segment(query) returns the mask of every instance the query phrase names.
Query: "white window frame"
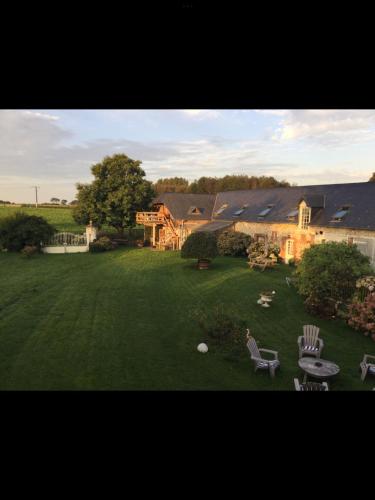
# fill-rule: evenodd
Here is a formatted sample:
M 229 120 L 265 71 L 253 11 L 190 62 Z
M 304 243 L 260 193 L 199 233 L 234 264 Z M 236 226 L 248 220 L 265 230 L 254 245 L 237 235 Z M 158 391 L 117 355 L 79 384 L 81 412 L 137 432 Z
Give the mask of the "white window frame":
M 287 239 L 286 242 L 286 249 L 285 251 L 286 259 L 294 258 L 294 239 Z
M 309 207 L 303 207 L 301 208 L 300 219 L 300 228 L 303 229 L 308 229 L 309 224 L 311 221 L 311 208 Z

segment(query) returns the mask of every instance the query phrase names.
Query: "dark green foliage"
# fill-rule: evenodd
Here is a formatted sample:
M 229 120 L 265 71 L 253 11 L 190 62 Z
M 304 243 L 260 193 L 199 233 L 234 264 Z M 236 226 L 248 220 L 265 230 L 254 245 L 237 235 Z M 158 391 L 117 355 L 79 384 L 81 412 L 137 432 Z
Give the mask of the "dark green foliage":
M 217 243 L 219 255 L 226 256 L 246 256 L 247 252 L 246 251 L 251 242 L 251 236 L 241 232 L 233 232 L 225 231 L 220 234 L 217 239 Z
M 103 236 L 91 243 L 90 242 L 89 248 L 90 252 L 94 253 L 98 253 L 107 251 L 112 250 L 116 247 L 115 246 L 114 242 L 112 242 L 110 238 L 106 236 Z
M 235 312 L 229 310 L 223 303 L 214 307 L 208 311 L 204 310 L 198 310 L 193 313 L 193 317 L 197 323 L 202 334 L 202 340 L 208 344 L 210 349 L 213 346 L 218 347 L 224 352 L 225 358 L 229 361 L 237 361 L 240 355 L 246 351 L 246 322 L 237 316 Z
M 217 241 L 216 237 L 213 233 L 209 232 L 195 232 L 188 236 L 181 249 L 181 257 L 184 258 L 206 259 L 212 259 L 218 255 Z
M 111 157 L 105 157 L 102 162 L 92 166 L 91 171 L 95 178 L 91 184 L 77 184 L 78 194 L 77 193 L 78 204 L 73 209 L 73 217 L 78 224 L 88 224 L 91 219 L 95 226 L 109 225 L 113 227 L 122 235 L 125 228 L 135 227 L 135 212 L 147 209 L 154 195 L 151 182 L 144 180 L 145 172 L 140 166 L 142 162 L 128 158 L 125 154 L 118 154 Z
M 20 212 L 14 214 L 0 219 L 0 245 L 4 248 L 10 251 L 20 251 L 26 246 L 33 246 L 40 247 L 41 242 L 46 241 L 55 233 L 55 228 L 52 226 L 42 217 L 27 214 Z
M 349 300 L 353 295 L 355 290 L 356 280 L 362 276 L 371 272 L 371 268 L 369 262 L 369 258 L 363 255 L 355 245 L 349 245 L 345 243 L 330 242 L 312 246 L 305 250 L 295 273 L 296 279 L 296 286 L 300 294 L 306 297 L 306 303 L 312 312 L 321 305 L 323 309 L 327 308 L 329 312 L 331 309 L 329 303 L 330 299 L 337 302 Z
M 188 192 L 189 182 L 187 179 L 182 178 L 178 177 L 172 178 L 163 178 L 158 180 L 153 186 L 156 193 L 159 194 L 166 192 L 181 192 L 185 193 Z
M 194 316 L 201 330 L 205 341 L 214 341 L 214 343 L 223 344 L 230 342 L 236 344 L 240 343 L 245 344 L 246 332 L 246 322 L 236 316 L 233 312 L 229 312 L 227 307 L 223 304 L 221 304 L 214 307 L 208 311 L 204 310 L 200 310 L 195 312 Z
M 213 177 L 202 177 L 194 181 L 189 185 L 188 192 L 195 193 L 202 193 L 215 194 L 223 191 L 240 190 L 261 188 L 284 187 L 289 187 L 290 185 L 286 180 L 278 181 L 273 177 L 261 176 L 261 177 L 242 175 L 227 175 L 221 178 Z

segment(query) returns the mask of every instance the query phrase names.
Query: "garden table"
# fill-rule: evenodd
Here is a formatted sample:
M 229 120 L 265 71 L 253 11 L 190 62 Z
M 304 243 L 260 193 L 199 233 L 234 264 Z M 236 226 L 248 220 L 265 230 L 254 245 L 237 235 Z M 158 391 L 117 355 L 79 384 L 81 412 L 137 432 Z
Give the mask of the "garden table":
M 326 379 L 334 376 L 338 374 L 340 370 L 339 366 L 332 362 L 327 360 L 312 358 L 314 357 L 304 357 L 298 360 L 299 366 L 305 373 L 303 382 L 306 382 L 307 376 L 308 375 L 318 379 Z

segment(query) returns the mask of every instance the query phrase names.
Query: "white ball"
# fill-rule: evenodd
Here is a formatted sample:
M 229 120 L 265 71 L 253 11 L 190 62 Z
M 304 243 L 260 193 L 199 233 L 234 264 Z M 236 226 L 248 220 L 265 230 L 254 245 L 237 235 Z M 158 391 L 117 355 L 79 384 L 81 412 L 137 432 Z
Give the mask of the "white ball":
M 197 346 L 197 350 L 202 353 L 207 353 L 208 351 L 208 346 L 204 343 L 202 343 Z

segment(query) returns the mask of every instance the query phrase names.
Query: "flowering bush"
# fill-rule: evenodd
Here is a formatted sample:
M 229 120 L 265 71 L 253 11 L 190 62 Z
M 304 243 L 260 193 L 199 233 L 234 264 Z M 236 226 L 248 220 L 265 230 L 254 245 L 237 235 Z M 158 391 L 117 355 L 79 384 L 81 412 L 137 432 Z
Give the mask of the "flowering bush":
M 348 311 L 349 313 L 348 324 L 357 330 L 364 332 L 364 335 L 367 336 L 371 335 L 372 338 L 375 342 L 375 292 L 371 292 L 370 294 L 366 296 L 363 302 L 355 301 L 349 306 Z
M 314 245 L 305 250 L 295 273 L 297 291 L 306 298 L 305 304 L 309 311 L 314 314 L 314 310 L 323 315 L 331 315 L 332 301 L 337 303 L 351 300 L 356 289 L 356 282 L 360 277 L 368 274 L 371 270 L 369 259 L 360 252 L 356 245 L 349 245 L 345 243 L 330 242 L 318 245 Z
M 258 241 L 253 241 L 249 246 L 247 250 L 248 255 L 250 260 L 252 259 L 263 256 L 271 258 L 277 260 L 278 256 L 280 252 L 280 248 L 277 244 L 273 243 L 269 243 L 266 248 L 266 243 Z
M 371 292 L 375 290 L 375 276 L 373 275 L 369 275 L 371 276 L 364 276 L 357 280 L 356 284 L 356 288 L 360 288 L 362 287 L 367 289 Z
M 361 302 L 363 302 L 366 296 L 370 293 L 374 291 L 375 291 L 375 276 L 371 275 L 369 276 L 364 276 L 357 280 L 356 285 L 356 290 L 355 297 Z

